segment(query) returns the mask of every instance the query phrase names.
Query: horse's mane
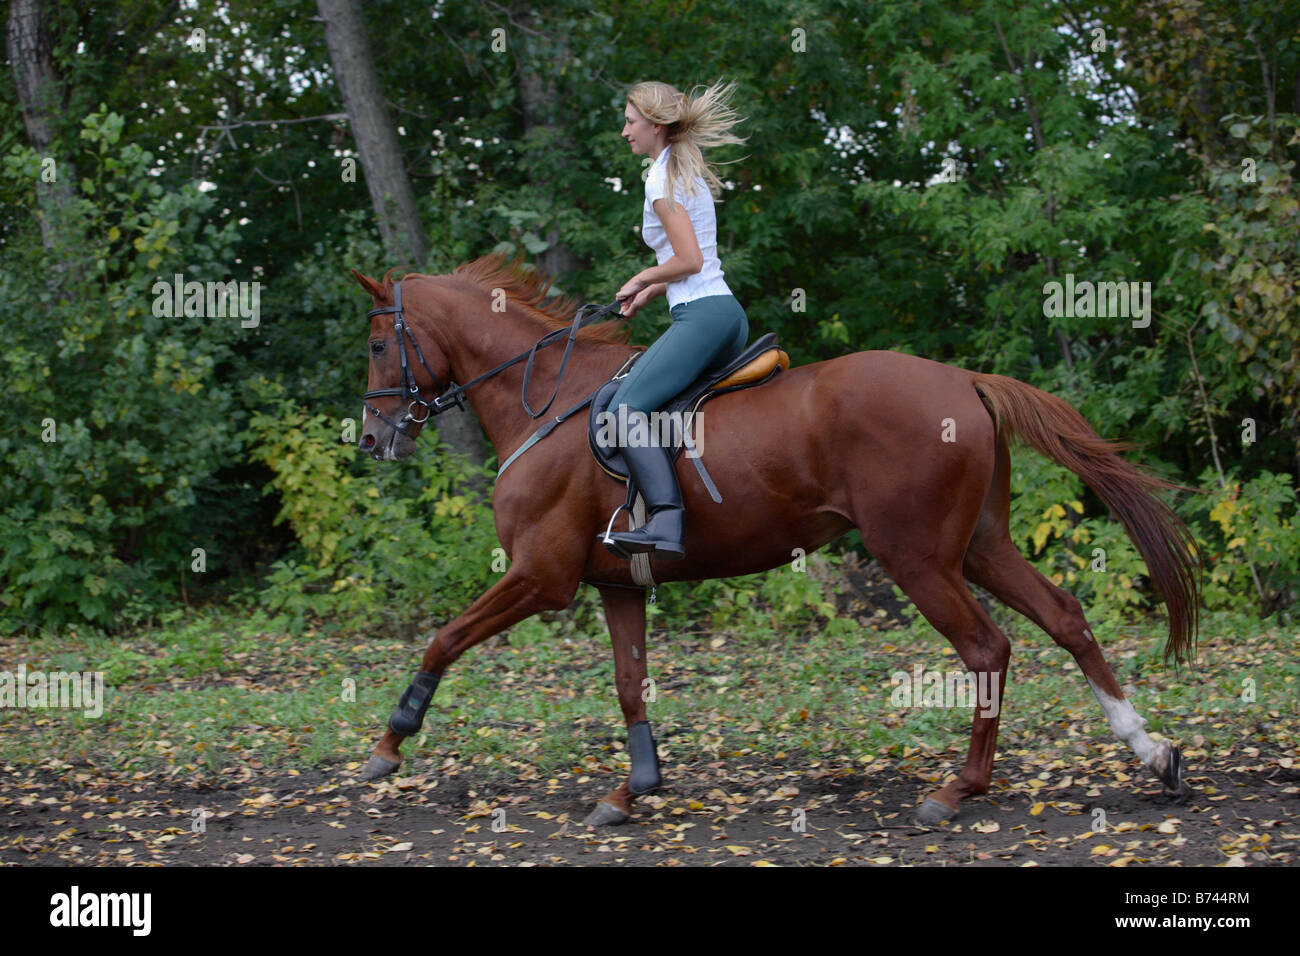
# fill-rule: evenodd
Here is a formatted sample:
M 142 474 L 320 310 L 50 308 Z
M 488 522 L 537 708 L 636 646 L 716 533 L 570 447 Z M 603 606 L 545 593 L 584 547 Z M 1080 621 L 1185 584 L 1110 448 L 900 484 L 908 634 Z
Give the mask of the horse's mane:
M 539 270 L 527 266 L 519 255 L 507 263 L 505 252 L 494 252 L 459 266 L 451 273 L 451 277 L 465 281 L 487 291 L 499 289 L 527 314 L 549 329 L 568 328 L 582 301 L 571 296 L 547 297 L 553 280 Z M 577 335 L 579 339 L 624 345 L 631 331 L 626 322 L 614 323 L 602 323 L 582 328 Z

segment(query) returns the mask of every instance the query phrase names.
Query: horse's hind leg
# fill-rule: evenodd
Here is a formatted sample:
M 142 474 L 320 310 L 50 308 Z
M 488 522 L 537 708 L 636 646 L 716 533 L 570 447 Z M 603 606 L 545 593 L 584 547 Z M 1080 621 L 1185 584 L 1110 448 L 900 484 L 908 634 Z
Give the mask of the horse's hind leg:
M 961 800 L 969 796 L 987 793 L 991 779 L 1005 678 L 1010 656 L 1010 643 L 971 594 L 959 575 L 924 568 L 909 574 L 898 572 L 886 565 L 895 581 L 932 625 L 949 640 L 968 669 L 973 672 L 977 689 L 970 744 L 963 769 L 955 779 L 927 797 L 917 813 L 917 821 L 927 826 L 955 817 Z
M 949 641 L 974 679 L 975 700 L 970 741 L 964 766 L 956 778 L 928 796 L 917 813 L 918 822 L 931 825 L 955 816 L 962 799 L 989 791 L 1011 644 L 973 595 L 962 577 L 962 559 L 977 525 L 995 468 L 993 424 L 980 406 L 968 407 L 964 399 L 953 399 L 951 407 L 964 423 L 964 441 L 915 455 L 916 465 L 895 483 L 857 483 L 845 474 L 844 483 L 855 490 L 848 512 L 862 533 L 864 544 L 923 615 Z M 912 456 L 913 433 L 909 429 L 895 437 L 898 455 Z M 967 689 L 971 689 L 968 675 L 961 675 Z M 949 401 L 940 391 L 939 404 Z
M 1127 701 L 1088 626 L 1079 601 L 1043 577 L 1017 550 L 1009 537 L 1009 462 L 1005 446 L 999 448 L 994 480 L 966 554 L 963 571 L 967 579 L 985 589 L 1041 627 L 1059 645 L 1069 651 L 1084 674 L 1117 737 L 1126 742 L 1163 783 L 1168 793 L 1185 794 L 1187 790 L 1181 781 L 1182 760 L 1178 748 L 1167 741 L 1154 742 L 1144 729 L 1146 722 Z

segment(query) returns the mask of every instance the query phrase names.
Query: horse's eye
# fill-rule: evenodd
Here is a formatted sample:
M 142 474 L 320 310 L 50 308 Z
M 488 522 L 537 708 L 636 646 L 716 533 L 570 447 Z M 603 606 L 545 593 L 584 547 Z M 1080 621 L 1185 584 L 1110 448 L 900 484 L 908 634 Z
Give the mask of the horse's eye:
M 377 355 L 383 352 L 385 348 L 385 342 L 381 340 L 379 341 L 371 342 L 371 349 L 372 353 Z

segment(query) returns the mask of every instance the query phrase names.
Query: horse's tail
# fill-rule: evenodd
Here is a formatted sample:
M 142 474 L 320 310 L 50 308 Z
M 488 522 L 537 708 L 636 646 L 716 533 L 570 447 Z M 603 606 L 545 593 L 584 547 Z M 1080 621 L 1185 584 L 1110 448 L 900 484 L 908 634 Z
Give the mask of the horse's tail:
M 1154 583 L 1165 601 L 1169 617 L 1169 634 L 1165 649 L 1166 659 L 1188 660 L 1194 655 L 1200 608 L 1200 572 L 1193 535 L 1170 507 L 1150 493 L 1156 490 L 1199 491 L 1148 474 L 1123 459 L 1119 453 L 1133 448 L 1133 444 L 1103 440 L 1080 413 L 1063 400 L 1010 377 L 979 373 L 973 382 L 992 415 L 1000 435 L 1014 435 L 1044 455 L 1081 477 L 1113 512 L 1140 553 Z

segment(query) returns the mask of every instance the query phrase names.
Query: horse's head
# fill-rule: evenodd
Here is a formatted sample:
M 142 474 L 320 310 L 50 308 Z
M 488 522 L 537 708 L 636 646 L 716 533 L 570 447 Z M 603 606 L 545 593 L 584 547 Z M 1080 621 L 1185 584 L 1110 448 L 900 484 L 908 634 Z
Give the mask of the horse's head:
M 364 396 L 363 429 L 357 448 L 379 460 L 401 460 L 411 455 L 422 426 L 434 411 L 436 397 L 447 388 L 444 378 L 451 378 L 447 362 L 436 343 L 411 325 L 405 313 L 407 304 L 402 301 L 402 280 L 395 284 L 386 276 L 381 283 L 352 270 L 356 280 L 374 299 L 375 309 L 368 313 L 371 325 L 368 343 L 369 369 L 367 389 Z M 443 375 L 439 376 L 434 369 L 442 369 Z

